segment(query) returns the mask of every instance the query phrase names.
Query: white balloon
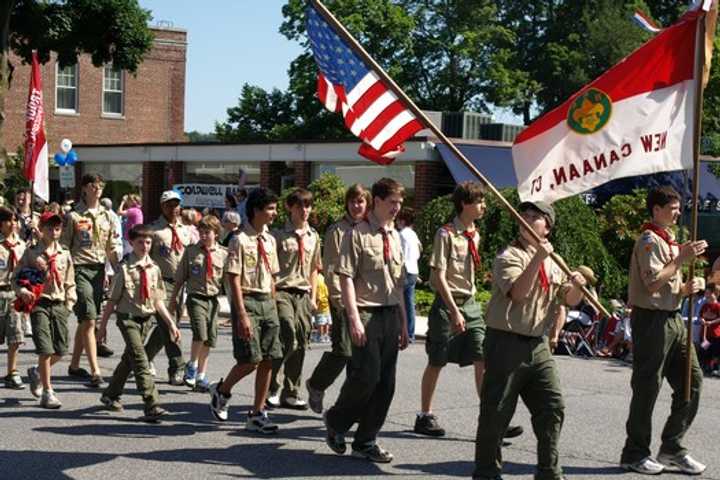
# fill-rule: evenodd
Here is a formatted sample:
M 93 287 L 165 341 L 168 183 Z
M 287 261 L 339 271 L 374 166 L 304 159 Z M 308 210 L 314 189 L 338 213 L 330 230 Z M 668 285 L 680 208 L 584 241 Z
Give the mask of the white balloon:
M 66 138 L 61 140 L 60 147 L 61 151 L 66 154 L 72 149 L 72 141 Z

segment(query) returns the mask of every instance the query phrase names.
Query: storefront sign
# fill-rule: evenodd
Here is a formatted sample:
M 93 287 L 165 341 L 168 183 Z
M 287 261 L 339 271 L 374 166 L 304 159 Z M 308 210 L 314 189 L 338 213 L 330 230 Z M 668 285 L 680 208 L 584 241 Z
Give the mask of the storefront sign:
M 225 197 L 227 193 L 236 194 L 240 187 L 232 184 L 196 184 L 175 184 L 172 189 L 179 192 L 183 198 L 182 203 L 182 207 L 207 208 L 225 209 Z

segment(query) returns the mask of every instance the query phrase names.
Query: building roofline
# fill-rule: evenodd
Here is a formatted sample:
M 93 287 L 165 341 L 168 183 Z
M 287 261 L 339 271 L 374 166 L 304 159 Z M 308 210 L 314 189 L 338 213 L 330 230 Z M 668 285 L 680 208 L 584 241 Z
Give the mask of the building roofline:
M 180 33 L 186 33 L 187 35 L 188 30 L 184 28 L 176 27 L 172 26 L 156 25 L 150 25 L 148 26 L 150 30 L 165 31 L 175 32 Z

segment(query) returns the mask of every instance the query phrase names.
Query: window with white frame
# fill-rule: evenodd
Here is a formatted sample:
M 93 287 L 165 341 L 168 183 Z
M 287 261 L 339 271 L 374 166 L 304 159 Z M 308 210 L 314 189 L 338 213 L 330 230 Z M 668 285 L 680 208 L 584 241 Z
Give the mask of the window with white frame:
M 56 111 L 63 112 L 69 112 L 74 113 L 78 111 L 78 64 L 62 67 L 56 63 Z
M 112 115 L 123 115 L 123 79 L 122 70 L 114 67 L 110 64 L 104 66 L 103 87 L 103 114 Z

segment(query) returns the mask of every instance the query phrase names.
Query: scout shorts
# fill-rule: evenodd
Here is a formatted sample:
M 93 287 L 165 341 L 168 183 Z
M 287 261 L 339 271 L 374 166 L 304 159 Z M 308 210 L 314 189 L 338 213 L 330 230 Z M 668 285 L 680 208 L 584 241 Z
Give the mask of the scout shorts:
M 452 329 L 450 314 L 440 296 L 436 295 L 428 319 L 429 326 L 426 341 L 426 351 L 428 355 L 430 365 L 436 367 L 442 367 L 449 363 L 455 363 L 461 366 L 470 365 L 474 362 L 484 360 L 483 342 L 485 337 L 485 325 L 480 304 L 471 298 L 462 305 L 458 305 L 465 320 L 465 331 L 461 333 L 454 333 Z
M 208 297 L 192 294 L 187 296 L 187 309 L 193 334 L 192 338 L 193 342 L 201 342 L 209 347 L 215 347 L 217 338 L 217 324 L 218 302 L 217 297 Z
M 78 322 L 83 322 L 87 320 L 95 320 L 100 316 L 104 290 L 105 264 L 98 264 L 96 265 L 75 265 L 75 272 L 76 289 L 78 299 L 74 309 Z
M 246 363 L 257 364 L 264 360 L 277 360 L 282 358 L 282 350 L 279 337 L 280 327 L 275 300 L 268 294 L 243 294 L 243 301 L 253 329 L 253 337 L 247 340 L 241 338 L 237 329 L 238 319 L 237 312 L 232 309 L 231 313 L 233 336 L 233 354 L 236 361 L 242 364 Z
M 70 313 L 63 302 L 55 302 L 42 298 L 33 309 L 31 313 L 31 321 L 33 333 L 33 339 L 36 349 L 37 355 L 64 355 L 68 349 L 68 317 Z
M 12 305 L 16 294 L 10 291 L 6 292 L 4 291 L 0 293 L 0 344 L 7 342 L 8 345 L 17 344 L 24 344 L 23 318 L 22 314 L 16 311 Z

